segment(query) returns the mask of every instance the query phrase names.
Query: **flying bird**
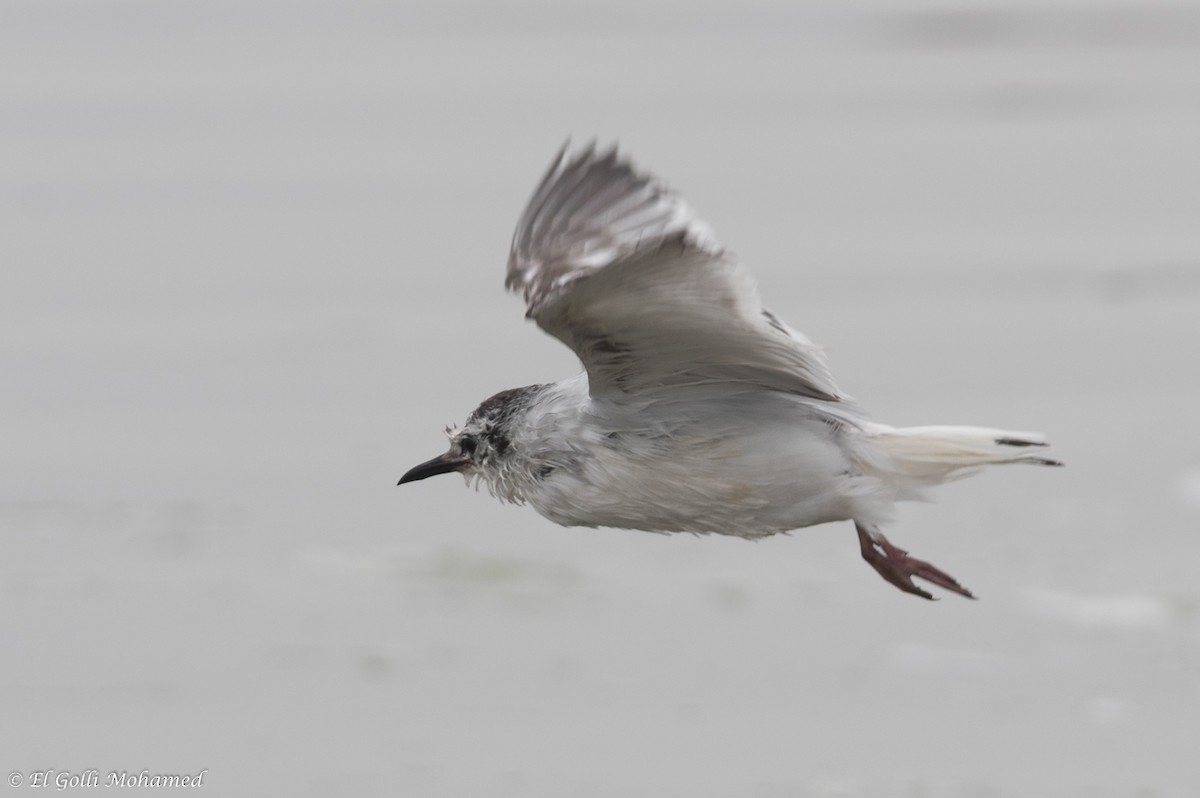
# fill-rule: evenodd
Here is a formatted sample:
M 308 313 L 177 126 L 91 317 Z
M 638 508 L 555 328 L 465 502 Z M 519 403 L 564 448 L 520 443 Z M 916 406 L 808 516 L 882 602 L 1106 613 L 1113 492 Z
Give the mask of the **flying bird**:
M 968 598 L 974 595 L 950 575 L 893 544 L 880 531 L 897 501 L 920 498 L 925 490 L 981 466 L 1004 463 L 1061 464 L 1038 453 L 1046 444 L 1042 434 L 968 426 L 893 427 L 872 421 L 835 383 L 818 346 L 762 306 L 754 279 L 677 194 L 612 149 L 598 151 L 594 144 L 573 154 L 563 146 L 518 220 L 508 261 L 506 287 L 523 295 L 529 319 L 577 353 L 585 372 L 565 380 L 501 391 L 480 404 L 460 427 L 448 427 L 449 451 L 406 472 L 399 484 L 457 471 L 504 501 L 530 504 L 547 519 L 564 526 L 613 527 L 662 532 L 714 533 L 755 539 L 827 522 L 853 521 L 862 558 L 899 590 L 932 599 L 913 577 Z

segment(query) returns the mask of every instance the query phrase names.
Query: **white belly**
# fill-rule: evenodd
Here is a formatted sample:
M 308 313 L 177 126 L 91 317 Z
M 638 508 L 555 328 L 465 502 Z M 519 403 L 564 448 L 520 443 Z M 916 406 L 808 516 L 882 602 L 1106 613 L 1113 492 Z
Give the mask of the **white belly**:
M 817 418 L 805 418 L 788 405 L 786 414 L 748 412 L 744 418 L 729 414 L 727 408 L 717 407 L 720 424 L 701 417 L 672 429 L 671 434 L 621 433 L 593 436 L 594 444 L 581 450 L 571 467 L 556 469 L 525 493 L 528 500 L 544 517 L 566 526 L 606 526 L 666 532 L 684 531 L 758 537 L 806 526 L 852 517 L 856 478 L 833 429 Z

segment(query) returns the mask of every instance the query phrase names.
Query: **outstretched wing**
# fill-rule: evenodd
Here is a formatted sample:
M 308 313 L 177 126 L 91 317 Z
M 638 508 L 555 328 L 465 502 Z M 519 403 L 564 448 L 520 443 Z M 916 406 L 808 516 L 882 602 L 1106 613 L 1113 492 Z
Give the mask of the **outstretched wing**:
M 588 373 L 591 395 L 638 394 L 658 389 L 735 382 L 829 401 L 843 399 L 817 347 L 762 308 L 754 280 L 735 258 L 716 243 L 706 225 L 695 217 L 684 201 L 651 175 L 640 173 L 613 149 L 600 154 L 592 145 L 572 157 L 564 147 L 535 191 L 516 228 L 508 266 L 507 288 L 523 292 L 529 317 L 577 353 Z

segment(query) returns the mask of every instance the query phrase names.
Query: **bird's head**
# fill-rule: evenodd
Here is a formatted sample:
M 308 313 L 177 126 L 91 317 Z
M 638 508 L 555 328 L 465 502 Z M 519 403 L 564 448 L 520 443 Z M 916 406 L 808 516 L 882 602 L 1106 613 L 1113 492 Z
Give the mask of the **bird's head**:
M 445 429 L 450 442 L 450 449 L 441 455 L 414 467 L 402 476 L 398 485 L 441 474 L 455 472 L 463 474 L 469 483 L 474 476 L 480 476 L 494 492 L 506 479 L 514 458 L 513 434 L 514 422 L 518 421 L 534 396 L 542 386 L 530 386 L 500 392 L 486 400 L 471 413 L 462 427 L 450 426 Z

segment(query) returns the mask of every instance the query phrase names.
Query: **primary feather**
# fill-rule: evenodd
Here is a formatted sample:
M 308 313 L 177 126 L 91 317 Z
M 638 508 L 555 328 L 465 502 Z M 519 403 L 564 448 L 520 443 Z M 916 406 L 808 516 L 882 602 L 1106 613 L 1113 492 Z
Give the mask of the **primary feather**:
M 714 383 L 736 383 L 830 401 L 843 399 L 818 348 L 763 309 L 754 279 L 731 254 L 722 249 L 682 199 L 653 177 L 641 174 L 612 150 L 601 155 L 592 146 L 571 158 L 562 150 L 535 192 L 518 223 L 509 260 L 507 287 L 523 292 L 529 317 L 576 352 L 587 370 L 592 395 L 625 394 Z

